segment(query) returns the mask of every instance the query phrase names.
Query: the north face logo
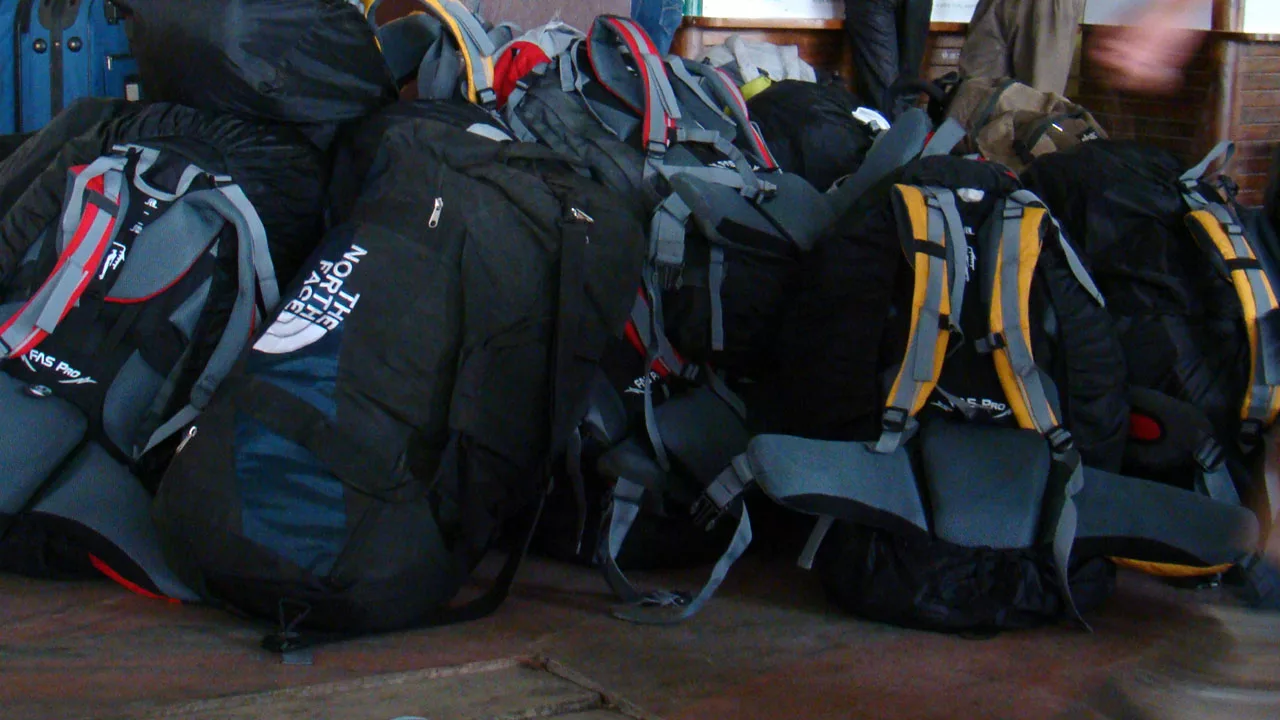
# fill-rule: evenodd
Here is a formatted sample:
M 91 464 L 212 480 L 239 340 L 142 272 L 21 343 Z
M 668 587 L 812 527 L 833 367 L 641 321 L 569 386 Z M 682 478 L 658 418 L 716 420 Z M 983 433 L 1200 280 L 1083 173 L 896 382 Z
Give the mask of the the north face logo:
M 361 295 L 347 287 L 347 281 L 368 251 L 354 243 L 337 261 L 321 260 L 318 267 L 311 272 L 294 299 L 288 302 L 275 321 L 260 340 L 254 346 L 254 350 L 268 354 L 283 354 L 296 351 L 311 345 L 339 327 L 358 304 Z

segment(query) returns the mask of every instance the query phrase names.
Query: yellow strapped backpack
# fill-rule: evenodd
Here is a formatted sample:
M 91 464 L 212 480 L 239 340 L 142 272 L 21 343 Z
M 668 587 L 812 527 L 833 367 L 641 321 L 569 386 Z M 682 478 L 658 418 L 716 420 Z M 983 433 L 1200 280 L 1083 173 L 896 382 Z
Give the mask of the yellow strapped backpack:
M 498 99 L 494 89 L 494 59 L 496 48 L 510 39 L 513 32 L 510 26 L 503 25 L 488 30 L 482 20 L 456 0 L 415 0 L 422 10 L 383 24 L 377 19 L 377 12 L 383 0 L 362 0 L 367 18 L 377 34 L 385 59 L 399 83 L 403 85 L 416 74 L 418 97 L 425 99 L 445 99 L 461 97 L 480 106 L 493 107 Z

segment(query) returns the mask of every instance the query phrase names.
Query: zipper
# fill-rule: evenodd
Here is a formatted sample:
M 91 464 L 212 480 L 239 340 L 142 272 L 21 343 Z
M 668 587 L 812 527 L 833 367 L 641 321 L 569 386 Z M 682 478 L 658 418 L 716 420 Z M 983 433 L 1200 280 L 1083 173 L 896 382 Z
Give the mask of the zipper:
M 429 219 L 428 226 L 429 228 L 434 229 L 438 226 L 444 206 L 444 201 L 442 197 L 437 197 L 434 201 L 433 211 Z
M 570 212 L 574 220 L 577 222 L 589 224 L 594 224 L 594 220 L 592 217 L 576 207 L 571 207 Z
M 177 446 L 174 452 L 175 456 L 181 453 L 192 439 L 194 439 L 198 432 L 197 426 L 193 425 L 188 429 L 183 438 Z

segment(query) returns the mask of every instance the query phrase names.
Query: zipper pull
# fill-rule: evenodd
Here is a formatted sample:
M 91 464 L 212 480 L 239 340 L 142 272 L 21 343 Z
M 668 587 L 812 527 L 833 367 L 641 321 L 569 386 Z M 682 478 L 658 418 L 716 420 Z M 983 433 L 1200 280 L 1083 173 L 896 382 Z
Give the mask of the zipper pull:
M 594 219 L 583 211 L 573 206 L 570 210 L 572 216 L 575 221 L 590 224 L 594 224 Z
M 444 204 L 443 198 L 437 197 L 434 201 L 433 210 L 428 223 L 428 228 L 435 229 L 438 225 L 443 210 Z
M 174 451 L 175 456 L 181 453 L 192 439 L 196 436 L 198 431 L 197 426 L 192 425 L 188 430 L 183 438 Z

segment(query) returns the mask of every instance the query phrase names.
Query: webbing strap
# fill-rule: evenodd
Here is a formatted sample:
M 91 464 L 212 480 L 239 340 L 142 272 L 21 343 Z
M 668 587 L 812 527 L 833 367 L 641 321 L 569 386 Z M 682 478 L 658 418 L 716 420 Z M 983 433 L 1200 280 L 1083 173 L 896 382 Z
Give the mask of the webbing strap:
M 1001 229 L 988 286 L 990 344 L 997 373 L 1013 413 L 1021 428 L 1036 430 L 1045 436 L 1060 424 L 1044 387 L 1040 371 L 1034 360 L 1031 347 L 1029 310 L 1032 279 L 1042 247 L 1042 240 L 1047 212 L 1041 207 L 1028 207 L 1011 200 L 998 204 L 996 219 Z
M 752 541 L 752 530 L 746 506 L 742 504 L 728 511 L 739 515 L 739 522 L 729 546 L 715 565 L 708 581 L 698 593 L 691 597 L 686 593 L 667 591 L 642 592 L 631 583 L 617 566 L 616 558 L 639 512 L 639 504 L 645 491 L 645 487 L 620 477 L 615 485 L 607 542 L 605 566 L 606 579 L 625 605 L 614 610 L 614 617 L 640 624 L 667 625 L 680 623 L 699 612 L 716 592 L 734 563 L 740 558 Z M 735 461 L 724 473 L 736 473 L 735 467 L 746 464 Z
M 1061 225 L 1052 214 L 1046 213 L 1046 216 L 1054 228 L 1056 237 L 1070 270 L 1075 278 L 1097 303 L 1102 307 L 1106 306 L 1105 298 L 1097 287 L 1074 248 Z M 1044 202 L 1031 191 L 1023 189 L 1010 194 L 1009 199 L 1024 206 L 1033 207 L 1047 208 Z
M 645 343 L 651 337 L 654 338 L 656 358 L 668 372 L 677 375 L 683 375 L 687 364 L 676 352 L 664 334 L 660 333 L 654 334 L 654 330 L 651 324 L 651 311 L 643 293 L 639 293 L 632 309 L 630 318 L 639 338 Z
M 915 276 L 908 345 L 904 359 L 888 395 L 882 426 L 882 434 L 875 448 L 876 452 L 887 454 L 896 451 L 915 430 L 915 416 L 928 400 L 941 373 L 950 334 L 946 319 L 952 313 L 945 230 L 937 224 L 930 230 L 929 210 L 923 191 L 914 186 L 896 185 L 894 189 L 895 200 L 905 214 L 913 247 L 907 251 Z
M 27 302 L 0 326 L 0 350 L 5 358 L 16 358 L 24 355 L 55 330 L 74 306 L 93 280 L 111 242 L 119 231 L 118 220 L 127 208 L 128 197 L 123 182 L 105 182 L 112 174 L 119 178 L 127 162 L 125 157 L 108 156 L 99 159 L 74 177 L 60 224 L 57 242 L 60 256 L 51 274 Z M 101 181 L 102 192 L 90 192 L 89 187 L 95 181 Z
M 1069 615 L 1084 629 L 1091 632 L 1091 627 L 1083 618 L 1074 600 L 1070 584 L 1070 558 L 1079 526 L 1079 511 L 1074 498 L 1084 489 L 1084 476 L 1082 460 L 1067 432 L 1062 429 L 1058 438 L 1065 443 L 1057 446 L 1053 453 L 1053 472 L 1047 491 L 1048 495 L 1042 523 L 1051 542 L 1054 563 L 1061 597 Z
M 672 193 L 656 209 L 650 224 L 650 260 L 657 275 L 656 281 L 659 289 L 673 290 L 679 288 L 684 262 L 686 225 L 692 212 L 687 203 L 676 193 Z
M 1273 287 L 1259 260 L 1258 252 L 1235 217 L 1221 203 L 1206 203 L 1202 209 L 1192 211 L 1187 219 L 1188 225 L 1205 252 L 1212 253 L 1215 260 L 1235 289 L 1240 301 L 1249 344 L 1251 360 L 1249 386 L 1241 410 L 1241 418 L 1269 428 L 1280 412 L 1280 368 L 1263 346 L 1267 339 L 1261 321 L 1280 307 Z
M 1198 190 L 1194 187 L 1207 176 L 1211 167 L 1221 158 L 1223 167 L 1229 164 L 1235 153 L 1235 144 L 1229 141 L 1223 141 L 1214 147 L 1205 158 L 1188 170 L 1180 177 L 1187 199 L 1193 210 L 1202 208 L 1208 202 Z
M 960 332 L 962 309 L 970 271 L 969 252 L 965 228 L 959 213 L 955 195 L 950 189 L 938 187 L 926 187 L 922 189 L 926 196 L 929 209 L 928 219 L 931 242 L 936 242 L 931 238 L 945 231 L 947 256 L 951 274 L 951 295 L 949 325 L 952 332 Z
M 708 287 L 710 298 L 711 330 L 711 344 L 713 352 L 722 352 L 725 348 L 724 312 L 723 299 L 723 288 L 726 272 L 725 268 L 726 264 L 725 252 L 723 248 L 717 245 L 711 245 L 709 252 L 709 262 Z
M 926 157 L 950 154 L 968 134 L 965 129 L 955 118 L 949 118 L 936 129 L 921 153 L 921 157 Z
M 659 349 L 662 343 L 666 342 L 666 334 L 663 328 L 662 292 L 655 286 L 655 278 L 646 277 L 644 290 L 649 310 L 648 333 L 642 336 L 646 350 L 644 372 L 644 419 L 646 431 L 655 455 L 655 459 L 663 471 L 670 471 L 671 465 L 657 423 L 649 372 L 659 355 Z
M 187 193 L 194 182 L 199 178 L 213 175 L 194 165 L 187 165 L 173 191 L 168 191 L 157 188 L 146 181 L 145 175 L 159 159 L 160 151 L 155 148 L 126 144 L 113 146 L 113 152 L 125 155 L 136 154 L 137 158 L 136 168 L 129 180 L 136 188 L 150 196 L 165 202 L 173 202 Z

